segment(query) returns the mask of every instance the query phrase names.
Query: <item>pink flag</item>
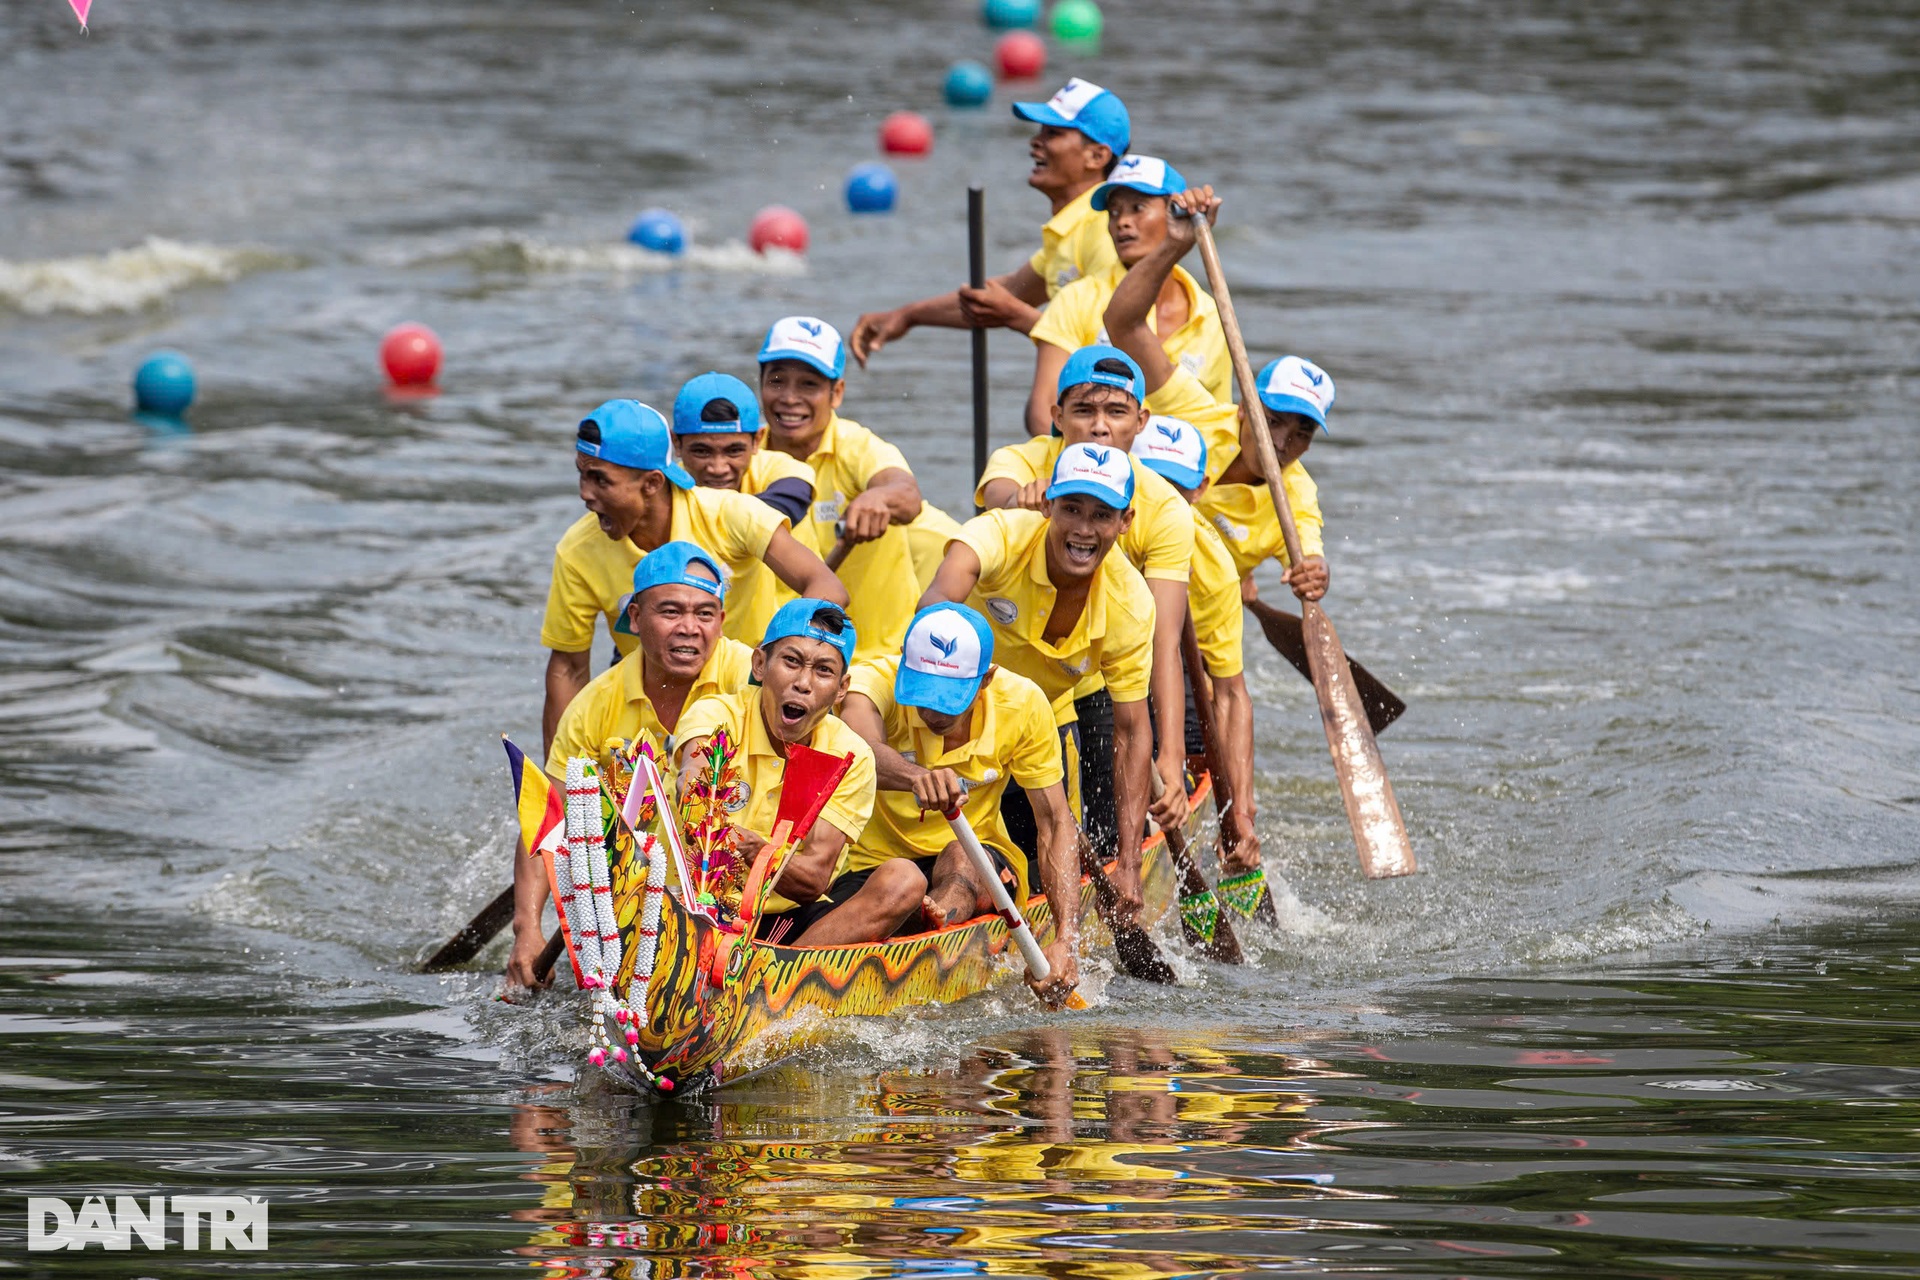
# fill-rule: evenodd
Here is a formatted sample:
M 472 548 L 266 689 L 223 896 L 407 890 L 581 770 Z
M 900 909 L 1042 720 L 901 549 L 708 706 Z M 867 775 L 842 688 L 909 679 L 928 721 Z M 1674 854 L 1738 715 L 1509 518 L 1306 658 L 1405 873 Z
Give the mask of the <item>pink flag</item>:
M 92 0 L 68 0 L 83 29 L 85 28 Z

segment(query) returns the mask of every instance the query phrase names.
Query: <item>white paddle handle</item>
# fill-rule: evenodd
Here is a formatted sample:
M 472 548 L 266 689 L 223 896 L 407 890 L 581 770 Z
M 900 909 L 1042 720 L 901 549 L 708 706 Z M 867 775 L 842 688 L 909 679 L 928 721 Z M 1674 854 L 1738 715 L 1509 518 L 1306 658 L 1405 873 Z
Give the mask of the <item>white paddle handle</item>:
M 946 818 L 957 839 L 987 884 L 991 898 L 1034 980 L 1043 983 L 1050 977 L 1050 966 L 1027 922 L 1017 909 L 990 856 L 975 834 L 961 810 L 957 808 Z M 997 771 L 989 771 L 981 783 L 989 783 L 997 778 Z M 962 779 L 963 791 L 971 789 L 972 784 Z

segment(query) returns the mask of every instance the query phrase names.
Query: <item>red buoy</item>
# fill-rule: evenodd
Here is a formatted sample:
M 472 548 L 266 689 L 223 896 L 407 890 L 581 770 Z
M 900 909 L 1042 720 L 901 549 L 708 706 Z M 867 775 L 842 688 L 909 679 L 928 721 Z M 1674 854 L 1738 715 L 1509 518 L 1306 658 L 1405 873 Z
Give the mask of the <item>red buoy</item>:
M 748 234 L 749 245 L 756 252 L 764 253 L 769 247 L 777 247 L 796 253 L 805 253 L 809 242 L 809 231 L 805 219 L 792 209 L 779 205 L 771 205 L 761 210 L 753 219 Z
M 889 115 L 883 122 L 879 131 L 879 140 L 882 151 L 889 154 L 921 156 L 929 153 L 933 145 L 933 129 L 928 120 L 918 113 L 902 110 Z
M 425 386 L 433 384 L 442 360 L 442 345 L 434 332 L 423 324 L 407 323 L 395 327 L 386 334 L 381 345 L 381 360 L 392 383 L 397 386 Z
M 1040 77 L 1046 65 L 1046 48 L 1041 38 L 1029 30 L 1015 30 L 1005 34 L 995 43 L 995 59 L 1002 79 L 1028 79 Z

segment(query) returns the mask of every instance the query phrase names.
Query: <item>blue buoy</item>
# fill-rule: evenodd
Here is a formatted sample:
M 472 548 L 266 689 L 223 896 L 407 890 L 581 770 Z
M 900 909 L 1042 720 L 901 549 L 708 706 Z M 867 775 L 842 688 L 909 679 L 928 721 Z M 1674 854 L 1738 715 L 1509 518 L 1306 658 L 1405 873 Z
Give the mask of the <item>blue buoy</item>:
M 685 231 L 680 219 L 667 210 L 656 208 L 644 211 L 631 226 L 628 236 L 630 242 L 650 251 L 670 255 L 678 255 L 685 250 Z
M 880 213 L 892 211 L 897 195 L 897 180 L 891 169 L 883 163 L 870 162 L 857 165 L 850 173 L 846 183 L 845 194 L 849 209 L 855 213 Z
M 134 378 L 136 410 L 171 417 L 178 417 L 187 409 L 195 396 L 195 376 L 191 365 L 184 356 L 172 351 L 159 351 L 148 357 L 139 367 Z
M 954 107 L 974 107 L 986 104 L 990 99 L 993 87 L 993 76 L 987 67 L 977 61 L 963 60 L 952 65 L 947 74 L 944 86 L 944 93 L 947 103 Z
M 982 16 L 987 26 L 995 30 L 1004 30 L 1033 27 L 1038 23 L 1041 11 L 1041 0 L 983 0 Z

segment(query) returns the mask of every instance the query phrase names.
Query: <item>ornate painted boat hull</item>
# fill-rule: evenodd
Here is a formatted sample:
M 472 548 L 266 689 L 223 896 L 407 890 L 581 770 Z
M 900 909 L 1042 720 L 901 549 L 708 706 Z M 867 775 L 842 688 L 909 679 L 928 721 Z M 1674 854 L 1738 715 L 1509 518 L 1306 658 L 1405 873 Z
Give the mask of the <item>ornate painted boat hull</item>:
M 1002 961 L 1010 939 L 1004 922 L 988 915 L 938 931 L 868 944 L 803 948 L 736 939 L 702 916 L 686 911 L 671 893 L 663 904 L 658 945 L 638 1047 L 650 1068 L 682 1089 L 704 1083 L 724 1084 L 761 1069 L 817 1041 L 830 1017 L 884 1015 L 911 1006 L 954 1002 L 984 990 L 1000 977 L 1013 980 L 1018 966 Z M 1166 912 L 1176 896 L 1177 879 L 1162 836 L 1154 834 L 1143 849 L 1141 922 L 1150 925 Z M 1034 934 L 1044 946 L 1054 937 L 1054 915 L 1045 895 L 1034 895 L 1024 911 Z M 1092 880 L 1082 876 L 1077 907 L 1085 936 L 1093 936 L 1097 918 Z M 1195 793 L 1189 833 L 1197 824 L 1208 783 Z

